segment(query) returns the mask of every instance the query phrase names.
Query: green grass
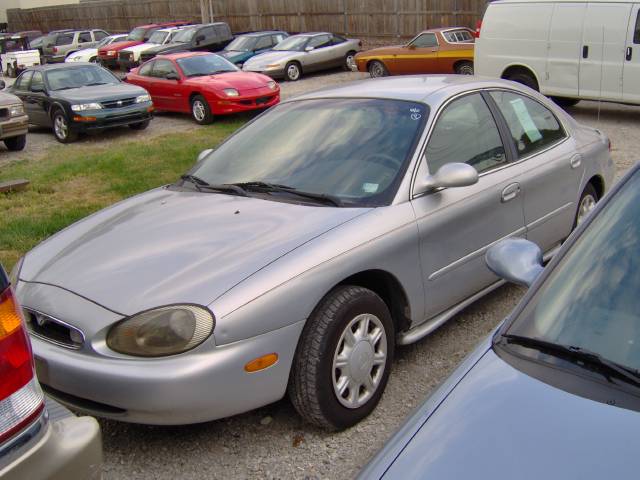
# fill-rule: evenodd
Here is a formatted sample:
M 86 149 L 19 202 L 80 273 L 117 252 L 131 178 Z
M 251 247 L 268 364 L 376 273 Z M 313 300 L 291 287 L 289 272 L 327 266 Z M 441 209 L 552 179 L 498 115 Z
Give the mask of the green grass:
M 135 141 L 126 138 L 126 134 L 104 146 L 81 140 L 73 145 L 52 147 L 45 157 L 33 159 L 10 165 L 0 170 L 0 181 L 22 178 L 28 179 L 31 183 L 26 191 L 0 195 L 0 261 L 8 272 L 22 255 L 46 238 L 76 221 L 119 200 L 176 180 L 193 165 L 198 153 L 204 149 L 214 147 L 243 124 L 246 118 L 241 117 L 234 119 L 225 119 L 205 128 L 194 125 L 193 130 L 156 137 L 149 140 Z

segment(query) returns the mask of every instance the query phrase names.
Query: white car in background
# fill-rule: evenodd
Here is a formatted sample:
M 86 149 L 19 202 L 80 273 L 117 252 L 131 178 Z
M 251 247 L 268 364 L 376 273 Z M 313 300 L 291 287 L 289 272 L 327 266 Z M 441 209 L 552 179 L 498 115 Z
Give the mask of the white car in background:
M 167 44 L 173 41 L 173 39 L 177 33 L 186 27 L 170 27 L 157 30 L 150 36 L 147 42 L 123 49 L 119 52 L 117 62 L 121 69 L 127 71 L 139 65 L 142 53 L 153 48 Z
M 108 45 L 112 43 L 124 40 L 127 36 L 127 34 L 115 34 L 104 38 L 103 40 L 93 47 L 76 51 L 66 57 L 65 62 L 97 62 L 98 48 Z

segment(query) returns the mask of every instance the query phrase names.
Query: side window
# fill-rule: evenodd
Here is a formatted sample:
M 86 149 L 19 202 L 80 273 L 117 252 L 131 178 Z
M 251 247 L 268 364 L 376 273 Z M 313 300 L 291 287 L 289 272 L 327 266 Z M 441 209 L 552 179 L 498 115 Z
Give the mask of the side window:
M 216 32 L 213 26 L 209 26 L 204 28 L 197 32 L 197 33 L 194 38 L 196 38 L 200 36 L 204 36 L 205 37 L 205 41 L 213 38 L 216 36 Z
M 220 39 L 227 39 L 232 37 L 230 29 L 228 25 L 227 24 L 224 24 L 220 25 L 215 25 L 215 31 L 217 35 Z
M 56 46 L 68 45 L 72 43 L 73 41 L 74 35 L 72 34 L 64 34 L 56 36 L 55 43 Z
M 638 13 L 636 18 L 635 27 L 633 41 L 634 44 L 640 44 L 640 10 L 639 8 Z
M 527 97 L 509 92 L 497 91 L 491 93 L 508 125 L 519 156 L 523 157 L 544 149 L 564 138 L 566 134 L 559 122 L 551 111 L 539 103 Z
M 138 72 L 139 75 L 144 76 L 152 76 L 152 71 L 155 61 L 154 62 L 150 62 L 143 64 L 140 68 Z
M 81 43 L 91 42 L 93 41 L 90 32 L 82 32 L 79 34 L 79 38 L 78 42 Z
M 168 60 L 156 60 L 154 65 L 153 70 L 152 76 L 159 78 L 165 78 L 167 74 L 172 73 L 177 73 L 177 72 L 172 62 Z
M 320 48 L 326 47 L 330 45 L 331 45 L 331 37 L 328 35 L 318 35 L 320 36 L 313 37 L 309 42 L 307 46 L 309 47 Z
M 447 163 L 460 162 L 472 165 L 480 173 L 507 163 L 505 151 L 496 124 L 488 107 L 480 94 L 471 94 L 451 102 L 438 118 L 427 146 L 426 155 L 427 162 L 430 172 L 434 173 L 442 166 Z
M 15 89 L 21 91 L 26 91 L 28 87 L 30 81 L 33 74 L 32 70 L 25 72 L 19 76 L 15 83 Z
M 44 89 L 44 81 L 43 76 L 41 72 L 34 72 L 31 81 L 30 87 L 29 87 L 31 91 L 43 91 Z
M 151 36 L 159 27 L 155 28 L 152 28 L 146 31 L 143 36 L 143 42 L 148 42 L 148 41 Z
M 285 38 L 284 35 L 280 34 L 278 34 L 272 36 L 273 41 L 273 45 L 277 45 L 280 42 Z
M 103 31 L 97 30 L 92 33 L 94 33 L 94 37 L 96 41 L 102 40 L 108 36 L 108 33 Z
M 265 36 L 258 39 L 255 45 L 255 50 L 259 50 L 269 48 L 272 46 L 271 36 Z
M 337 35 L 333 35 L 332 40 L 333 45 L 337 45 L 345 42 L 346 40 L 346 39 Z
M 436 47 L 438 46 L 438 42 L 435 33 L 424 33 L 411 42 L 411 45 L 417 48 L 421 48 Z

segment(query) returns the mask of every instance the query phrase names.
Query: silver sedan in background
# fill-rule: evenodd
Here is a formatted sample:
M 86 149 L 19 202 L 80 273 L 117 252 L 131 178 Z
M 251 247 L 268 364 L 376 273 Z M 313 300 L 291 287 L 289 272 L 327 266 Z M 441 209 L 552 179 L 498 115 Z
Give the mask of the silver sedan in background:
M 82 411 L 131 422 L 173 424 L 201 422 L 244 412 L 279 400 L 287 393 L 304 419 L 330 430 L 353 425 L 374 410 L 386 385 L 396 346 L 418 341 L 475 300 L 502 284 L 483 262 L 484 252 L 503 238 L 517 236 L 536 241 L 549 256 L 583 219 L 612 182 L 614 170 L 606 135 L 579 124 L 543 96 L 517 83 L 460 76 L 414 76 L 367 80 L 309 94 L 284 102 L 252 121 L 212 151 L 204 152 L 195 166 L 177 182 L 136 196 L 95 214 L 56 234 L 28 253 L 14 271 L 19 299 L 25 308 L 41 383 L 52 396 Z
M 354 39 L 347 39 L 332 33 L 324 32 L 308 33 L 291 36 L 281 42 L 270 51 L 255 56 L 245 62 L 242 70 L 262 73 L 275 78 L 284 78 L 291 81 L 296 81 L 304 74 L 316 71 L 340 67 L 350 70 L 355 66 L 354 59 L 356 53 L 361 50 L 362 44 L 360 40 Z

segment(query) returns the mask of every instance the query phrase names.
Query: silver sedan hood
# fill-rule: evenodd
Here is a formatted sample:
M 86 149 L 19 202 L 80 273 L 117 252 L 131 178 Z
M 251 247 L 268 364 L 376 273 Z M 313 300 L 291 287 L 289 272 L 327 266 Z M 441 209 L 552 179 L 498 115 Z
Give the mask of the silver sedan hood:
M 246 66 L 256 67 L 258 66 L 263 67 L 267 65 L 279 63 L 287 61 L 291 59 L 296 58 L 305 52 L 293 51 L 270 51 L 255 56 L 247 60 L 244 64 Z
M 53 236 L 27 254 L 20 275 L 21 280 L 59 286 L 124 315 L 130 315 L 146 309 L 168 304 L 186 302 L 206 305 L 257 271 L 313 238 L 361 214 L 367 210 L 302 205 L 222 194 L 176 191 L 160 188 L 129 199 L 92 215 Z
M 432 414 L 385 473 L 383 478 L 437 479 L 441 480 L 469 478 L 518 479 L 568 478 L 577 479 L 627 478 L 640 468 L 637 434 L 640 428 L 640 413 L 600 403 L 574 395 L 550 386 L 511 367 L 489 350 L 467 374 Z

